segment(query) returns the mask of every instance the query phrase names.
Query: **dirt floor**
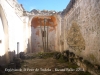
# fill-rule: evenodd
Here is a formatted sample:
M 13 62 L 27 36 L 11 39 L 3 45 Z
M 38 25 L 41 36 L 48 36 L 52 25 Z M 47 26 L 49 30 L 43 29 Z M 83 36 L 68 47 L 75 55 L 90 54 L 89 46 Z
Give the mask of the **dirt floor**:
M 13 70 L 13 71 L 6 73 L 6 75 L 92 75 L 87 72 L 85 72 L 76 65 L 73 63 L 66 62 L 65 60 L 62 60 L 62 58 L 58 59 L 54 59 L 53 56 L 51 56 L 48 54 L 44 56 L 33 56 L 32 58 L 24 59 L 26 60 L 22 61 L 22 65 L 20 69 L 17 69 L 18 71 Z

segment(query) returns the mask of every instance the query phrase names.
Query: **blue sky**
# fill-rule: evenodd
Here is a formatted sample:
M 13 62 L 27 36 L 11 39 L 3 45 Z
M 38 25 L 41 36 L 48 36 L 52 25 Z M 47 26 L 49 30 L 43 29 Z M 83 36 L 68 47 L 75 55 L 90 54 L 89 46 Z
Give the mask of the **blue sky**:
M 68 4 L 70 0 L 17 0 L 18 2 L 18 3 L 22 4 L 25 9 L 25 10 L 30 11 L 33 9 L 34 9 L 45 10 L 43 9 L 48 10 L 52 10 L 61 11 L 66 8 L 66 7 Z

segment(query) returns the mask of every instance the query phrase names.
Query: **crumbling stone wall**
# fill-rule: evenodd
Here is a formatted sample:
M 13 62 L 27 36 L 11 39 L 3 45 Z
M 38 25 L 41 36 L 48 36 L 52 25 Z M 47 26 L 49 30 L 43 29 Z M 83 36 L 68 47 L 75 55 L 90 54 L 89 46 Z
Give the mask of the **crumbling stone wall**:
M 14 51 L 17 55 L 18 52 L 22 52 L 25 51 L 26 47 L 25 45 L 27 45 L 26 40 L 27 42 L 26 33 L 25 34 L 26 30 L 25 25 L 27 24 L 28 26 L 27 21 L 25 21 L 23 20 L 27 18 L 24 16 L 23 15 L 23 11 L 24 11 L 23 7 L 19 4 L 18 4 L 17 0 L 0 0 L 0 16 L 1 22 L 0 20 L 1 27 L 3 30 L 2 29 L 2 34 L 0 34 L 1 37 L 2 35 L 2 38 L 4 34 L 4 37 L 3 40 L 0 40 L 5 42 L 1 42 L 0 45 L 3 45 L 4 47 L 4 49 L 1 48 L 3 47 L 0 47 L 1 52 L 0 53 L 0 65 L 4 65 L 5 63 L 9 63 L 13 58 L 14 56 L 13 55 Z M 16 44 L 19 43 L 19 47 L 17 48 L 18 45 Z M 3 50 L 4 53 L 2 54 L 1 54 Z
M 60 16 L 59 15 L 45 16 L 47 15 L 43 16 L 44 15 L 36 16 L 37 15 L 33 16 L 31 20 L 30 19 L 31 23 L 30 21 L 31 27 L 31 52 L 44 52 L 43 43 L 45 39 L 46 41 L 46 47 L 48 43 L 48 50 L 46 49 L 45 51 L 49 52 L 52 51 L 60 51 L 60 42 L 59 44 L 60 33 L 61 31 L 60 30 L 61 26 L 60 28 L 61 23 L 60 25 L 61 21 L 60 23 Z M 46 36 L 41 35 L 44 33 L 42 33 L 44 30 L 44 20 L 46 17 L 49 18 L 51 18 L 46 22 L 45 23 L 46 23 L 45 26 Z M 48 37 L 48 42 L 47 40 Z M 47 29 L 48 27 L 48 31 Z
M 98 64 L 100 65 L 100 32 L 99 34 L 100 30 L 100 0 L 76 0 L 75 3 L 71 9 L 67 13 L 66 12 L 64 16 L 65 21 L 63 22 L 65 22 L 64 27 L 62 30 L 64 30 L 64 32 L 65 36 L 61 38 L 65 39 L 64 40 L 64 50 L 68 49 L 73 52 L 77 55 L 84 57 L 84 59 L 86 59 L 90 61 L 91 63 Z

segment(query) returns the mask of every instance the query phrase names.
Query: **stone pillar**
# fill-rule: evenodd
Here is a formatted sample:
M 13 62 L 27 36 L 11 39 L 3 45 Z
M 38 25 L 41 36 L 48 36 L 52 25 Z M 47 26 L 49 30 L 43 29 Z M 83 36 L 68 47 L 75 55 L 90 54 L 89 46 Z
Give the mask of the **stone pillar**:
M 19 57 L 19 42 L 17 42 L 17 57 Z

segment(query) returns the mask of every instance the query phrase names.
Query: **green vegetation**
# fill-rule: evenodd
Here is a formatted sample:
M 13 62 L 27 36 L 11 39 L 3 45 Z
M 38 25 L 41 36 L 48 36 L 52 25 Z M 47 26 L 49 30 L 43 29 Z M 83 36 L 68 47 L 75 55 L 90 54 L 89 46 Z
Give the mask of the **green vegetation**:
M 25 67 L 23 68 L 25 68 L 29 67 L 27 68 L 39 68 L 37 69 L 42 68 L 49 68 L 53 70 L 49 72 L 36 71 L 38 72 L 32 71 L 31 73 L 34 75 L 53 75 L 51 74 L 56 75 L 60 75 L 62 72 L 62 75 L 92 75 L 88 72 L 80 71 L 76 71 L 77 67 L 78 68 L 80 67 L 78 66 L 74 63 L 69 63 L 71 62 L 66 61 L 66 57 L 65 59 L 64 56 L 60 54 L 60 57 L 58 58 L 53 58 L 59 55 L 59 52 L 52 52 L 48 53 L 44 53 L 32 54 L 30 57 L 28 54 L 29 58 L 30 59 L 23 60 L 21 63 L 22 66 L 21 68 Z M 14 72 L 6 73 L 6 75 L 25 75 L 26 73 L 26 75 L 30 74 L 30 71 L 25 72 L 23 71 L 21 72 Z M 66 68 L 71 69 L 75 69 L 75 71 L 62 71 L 64 72 L 60 71 L 54 71 L 55 68 L 62 69 Z M 89 62 L 85 61 L 85 63 L 90 64 Z M 31 59 L 33 60 L 28 60 Z
M 47 52 L 49 53 L 45 52 L 47 53 L 39 53 L 36 55 L 37 57 L 46 59 L 54 56 L 55 53 L 53 52 Z

